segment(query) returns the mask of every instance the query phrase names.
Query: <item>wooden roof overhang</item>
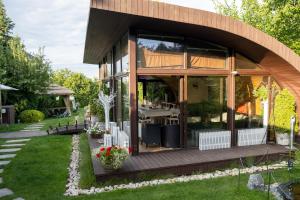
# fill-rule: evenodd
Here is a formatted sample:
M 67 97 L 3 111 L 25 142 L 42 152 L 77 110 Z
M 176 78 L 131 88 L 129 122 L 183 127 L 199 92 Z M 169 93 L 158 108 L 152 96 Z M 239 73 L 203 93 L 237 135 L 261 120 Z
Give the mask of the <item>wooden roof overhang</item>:
M 216 43 L 234 49 L 250 58 L 268 70 L 281 86 L 289 88 L 294 93 L 297 98 L 298 105 L 300 105 L 300 57 L 283 44 L 274 38 L 251 26 L 231 18 L 210 12 L 168 4 L 151 0 L 91 0 L 91 5 L 87 31 L 84 58 L 84 63 L 98 64 L 103 56 L 112 48 L 113 44 L 119 40 L 130 28 L 150 30 L 156 32 L 162 32 L 170 34 L 174 34 L 185 37 L 194 37 Z

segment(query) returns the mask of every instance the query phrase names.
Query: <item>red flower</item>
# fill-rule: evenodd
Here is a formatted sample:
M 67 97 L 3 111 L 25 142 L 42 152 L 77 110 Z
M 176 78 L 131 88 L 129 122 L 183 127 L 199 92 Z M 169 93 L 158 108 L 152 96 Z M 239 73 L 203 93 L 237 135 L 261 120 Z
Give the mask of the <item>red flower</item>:
M 100 147 L 100 152 L 102 152 L 106 149 L 103 147 L 101 149 Z
M 129 153 L 132 153 L 133 152 L 133 148 L 131 147 L 128 148 Z
M 101 158 L 99 157 L 101 156 L 99 152 L 97 155 L 96 153 L 96 157 L 99 158 Z
M 107 147 L 107 151 L 111 151 L 112 147 Z
M 106 152 L 106 156 L 110 156 L 110 150 L 107 150 Z

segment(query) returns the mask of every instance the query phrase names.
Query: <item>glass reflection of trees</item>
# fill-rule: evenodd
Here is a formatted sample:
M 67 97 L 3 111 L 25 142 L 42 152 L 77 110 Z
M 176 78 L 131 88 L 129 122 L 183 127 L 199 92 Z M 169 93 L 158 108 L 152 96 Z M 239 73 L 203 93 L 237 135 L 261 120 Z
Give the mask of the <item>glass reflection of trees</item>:
M 236 109 L 235 120 L 235 124 L 236 128 L 255 128 L 262 127 L 263 123 L 263 118 L 262 120 L 263 112 L 263 107 L 261 99 L 255 96 L 255 92 L 261 87 L 267 87 L 268 77 L 258 76 L 237 76 L 236 79 L 235 103 L 236 104 L 235 111 Z

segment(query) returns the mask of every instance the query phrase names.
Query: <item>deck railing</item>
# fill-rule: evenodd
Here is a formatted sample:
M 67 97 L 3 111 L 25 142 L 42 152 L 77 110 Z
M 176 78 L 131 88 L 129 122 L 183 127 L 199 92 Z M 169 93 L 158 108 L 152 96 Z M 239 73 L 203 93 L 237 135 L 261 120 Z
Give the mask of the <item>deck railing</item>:
M 267 134 L 267 129 L 265 128 L 256 128 L 252 129 L 242 129 L 238 130 L 238 146 L 248 146 L 253 145 L 266 144 Z
M 200 132 L 199 130 L 199 150 L 204 150 L 219 149 L 230 148 L 231 144 L 231 132 L 229 131 L 212 131 L 214 132 L 209 131 L 205 132 Z

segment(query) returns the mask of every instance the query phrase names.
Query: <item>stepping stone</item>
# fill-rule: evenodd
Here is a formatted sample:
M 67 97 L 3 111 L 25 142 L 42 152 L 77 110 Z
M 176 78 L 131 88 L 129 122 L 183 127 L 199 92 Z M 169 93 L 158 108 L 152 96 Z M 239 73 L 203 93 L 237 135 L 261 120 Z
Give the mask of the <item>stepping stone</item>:
M 5 144 L 0 146 L 4 147 L 20 147 L 26 145 L 24 144 Z
M 13 158 L 17 155 L 15 154 L 2 154 L 4 155 L 0 155 L 0 159 L 4 159 Z
M 0 173 L 3 173 L 4 169 L 0 169 Z
M 1 190 L 0 188 L 0 198 L 3 197 L 8 196 L 13 194 L 13 193 L 10 189 L 6 188 L 2 188 Z
M 13 148 L 9 149 L 0 149 L 0 153 L 5 153 L 16 152 L 22 149 L 20 148 Z
M 7 140 L 6 143 L 18 143 L 30 141 L 32 139 L 18 139 L 14 140 Z
M 20 197 L 16 198 L 12 200 L 26 200 Z
M 0 166 L 6 165 L 10 163 L 10 161 L 0 161 Z

